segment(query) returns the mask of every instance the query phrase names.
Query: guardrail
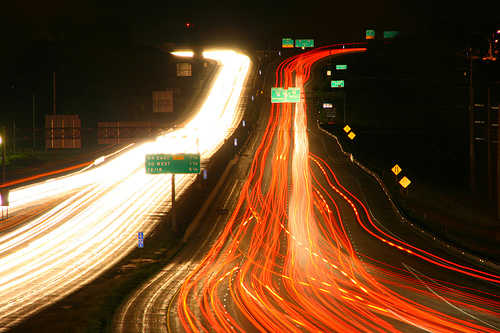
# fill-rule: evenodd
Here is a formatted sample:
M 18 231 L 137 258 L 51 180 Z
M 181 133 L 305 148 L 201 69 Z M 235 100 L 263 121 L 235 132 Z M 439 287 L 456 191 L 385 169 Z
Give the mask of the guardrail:
M 497 272 L 500 272 L 500 265 L 492 261 L 467 252 L 465 250 L 447 242 L 434 235 L 428 231 L 423 229 L 404 215 L 404 214 L 395 203 L 393 198 L 386 186 L 379 176 L 373 171 L 354 158 L 353 154 L 345 151 L 337 137 L 333 134 L 325 130 L 317 122 L 318 129 L 324 133 L 335 139 L 343 155 L 349 157 L 351 161 L 376 180 L 384 192 L 397 216 L 400 218 L 400 222 L 409 227 L 413 232 L 434 242 L 445 250 L 469 261 L 486 267 Z

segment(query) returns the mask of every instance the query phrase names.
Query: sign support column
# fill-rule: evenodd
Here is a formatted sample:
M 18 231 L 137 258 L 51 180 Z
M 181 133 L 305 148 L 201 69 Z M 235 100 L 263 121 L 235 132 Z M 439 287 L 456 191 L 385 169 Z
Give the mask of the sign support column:
M 179 173 L 184 174 L 196 174 L 200 173 L 200 153 L 191 154 L 189 153 L 181 153 L 177 154 L 146 154 L 145 159 L 146 174 L 171 174 L 172 188 L 172 205 L 171 209 L 172 217 L 171 231 L 177 231 L 176 214 L 176 206 L 175 202 L 176 198 L 175 191 L 175 174 Z
M 172 219 L 171 230 L 173 231 L 177 231 L 176 217 L 176 213 L 175 194 L 175 175 L 176 174 L 172 173 Z

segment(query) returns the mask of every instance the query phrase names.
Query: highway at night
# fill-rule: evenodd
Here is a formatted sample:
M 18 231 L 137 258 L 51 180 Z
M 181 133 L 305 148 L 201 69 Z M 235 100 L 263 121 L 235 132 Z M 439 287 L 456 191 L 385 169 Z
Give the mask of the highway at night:
M 70 175 L 15 189 L 10 192 L 9 218 L 1 222 L 3 229 L 0 234 L 0 331 L 4 331 L 71 293 L 100 275 L 137 247 L 138 231 L 148 235 L 170 208 L 171 196 L 171 175 L 149 175 L 145 173 L 145 154 L 158 153 L 200 153 L 202 166 L 240 123 L 242 115 L 240 100 L 250 63 L 247 57 L 231 51 L 205 51 L 205 57 L 216 62 L 215 76 L 208 89 L 206 100 L 199 102 L 199 110 L 175 129 L 167 132 L 155 142 L 130 146 L 120 151 L 102 158 L 86 169 Z M 176 195 L 182 195 L 195 179 L 197 175 L 177 175 L 176 180 Z M 192 56 L 188 53 L 178 53 L 177 56 Z
M 306 102 L 305 91 L 310 91 L 314 83 L 311 73 L 317 62 L 330 56 L 365 51 L 361 48 L 312 50 L 288 59 L 279 64 L 273 83 L 275 87 L 299 87 L 303 95 L 299 103 L 268 103 L 263 108 L 264 121 L 245 154 L 240 155 L 233 184 L 240 184 L 241 190 L 237 196 L 226 189 L 229 199 L 216 204 L 231 207 L 232 214 L 226 221 L 217 216 L 213 229 L 203 230 L 204 238 L 199 237 L 188 254 L 183 254 L 131 297 L 117 318 L 116 332 L 156 331 L 187 332 L 498 332 L 500 328 L 500 277 L 483 267 L 477 267 L 449 253 L 406 227 L 376 180 L 341 152 L 334 138 L 318 129 L 314 104 Z

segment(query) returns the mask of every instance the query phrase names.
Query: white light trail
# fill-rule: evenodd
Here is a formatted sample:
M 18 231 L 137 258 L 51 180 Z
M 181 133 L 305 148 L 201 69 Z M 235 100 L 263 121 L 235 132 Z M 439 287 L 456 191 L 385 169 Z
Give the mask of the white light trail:
M 171 175 L 147 175 L 144 168 L 145 154 L 154 153 L 183 153 L 200 152 L 202 159 L 208 160 L 231 133 L 243 116 L 238 110 L 238 103 L 248 71 L 250 62 L 247 57 L 231 51 L 204 52 L 205 57 L 217 61 L 221 68 L 210 93 L 198 114 L 181 128 L 167 133 L 155 142 L 134 146 L 112 159 L 100 162 L 82 172 L 13 190 L 10 194 L 10 217 L 25 214 L 34 207 L 53 204 L 52 208 L 46 210 L 24 226 L 0 235 L 0 331 L 5 331 L 23 319 L 62 298 L 96 277 L 115 264 L 137 246 L 137 232 L 142 231 L 146 235 L 154 228 L 157 221 L 153 216 L 167 212 L 171 199 Z M 176 194 L 183 193 L 195 179 L 197 175 L 176 175 Z

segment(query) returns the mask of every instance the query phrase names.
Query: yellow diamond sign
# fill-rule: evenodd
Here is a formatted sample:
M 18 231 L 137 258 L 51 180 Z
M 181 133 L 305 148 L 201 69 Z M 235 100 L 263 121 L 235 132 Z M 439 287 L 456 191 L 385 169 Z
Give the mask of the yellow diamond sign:
M 398 175 L 402 170 L 400 166 L 396 164 L 391 170 L 395 175 Z
M 348 125 L 347 125 L 342 129 L 347 133 L 352 130 L 351 129 Z
M 348 136 L 352 141 L 356 135 L 355 133 L 351 131 L 348 135 Z
M 399 181 L 400 185 L 404 188 L 407 188 L 410 184 L 411 182 L 406 176 L 404 177 Z

